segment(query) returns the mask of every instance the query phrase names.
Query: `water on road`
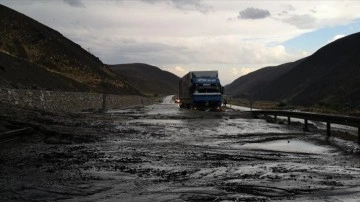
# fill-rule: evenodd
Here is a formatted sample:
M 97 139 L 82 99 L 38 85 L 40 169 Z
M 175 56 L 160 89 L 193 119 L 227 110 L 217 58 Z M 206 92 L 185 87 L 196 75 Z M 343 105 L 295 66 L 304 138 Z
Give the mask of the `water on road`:
M 302 201 L 357 201 L 360 197 L 360 171 L 359 154 L 343 148 L 333 142 L 326 141 L 322 134 L 305 133 L 296 127 L 269 123 L 260 119 L 252 119 L 248 113 L 229 110 L 221 112 L 211 112 L 182 109 L 172 102 L 171 97 L 167 97 L 163 103 L 142 107 L 112 110 L 105 114 L 90 114 L 80 117 L 67 117 L 61 120 L 57 117 L 47 126 L 52 130 L 60 127 L 63 132 L 51 141 L 48 136 L 35 144 L 25 140 L 16 146 L 2 148 L 1 161 L 7 163 L 0 171 L 4 177 L 0 182 L 2 189 L 0 196 L 4 200 L 21 199 L 28 200 L 36 198 L 42 200 L 97 201 L 267 201 L 274 200 L 287 201 L 291 200 Z M 84 134 L 92 141 L 77 140 Z M 67 138 L 66 134 L 71 134 L 71 139 L 66 143 Z

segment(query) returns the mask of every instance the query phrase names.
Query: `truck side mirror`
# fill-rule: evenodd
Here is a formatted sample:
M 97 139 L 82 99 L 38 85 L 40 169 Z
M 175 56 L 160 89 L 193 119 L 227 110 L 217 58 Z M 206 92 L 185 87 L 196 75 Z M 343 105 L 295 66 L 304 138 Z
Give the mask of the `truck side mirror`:
M 224 94 L 224 88 L 225 87 L 221 86 L 220 93 L 223 94 Z

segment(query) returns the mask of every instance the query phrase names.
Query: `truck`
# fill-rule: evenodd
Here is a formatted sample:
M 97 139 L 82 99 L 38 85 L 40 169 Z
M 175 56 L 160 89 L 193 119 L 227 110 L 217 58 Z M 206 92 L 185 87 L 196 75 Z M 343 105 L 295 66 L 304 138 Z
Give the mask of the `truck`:
M 182 108 L 205 109 L 209 109 L 216 110 L 221 109 L 222 101 L 223 100 L 222 96 L 224 92 L 224 87 L 222 86 L 218 77 L 218 71 L 191 71 L 182 77 L 179 82 L 179 97 L 180 101 L 179 106 Z

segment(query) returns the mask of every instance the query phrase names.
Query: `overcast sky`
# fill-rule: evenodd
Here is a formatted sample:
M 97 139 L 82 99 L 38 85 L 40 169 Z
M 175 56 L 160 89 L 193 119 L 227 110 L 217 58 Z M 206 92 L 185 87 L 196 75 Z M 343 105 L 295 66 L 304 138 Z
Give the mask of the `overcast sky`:
M 250 72 L 269 65 L 276 65 L 297 60 L 311 54 L 331 41 L 356 32 L 360 31 L 360 1 L 353 0 L 331 1 L 320 0 L 316 1 L 304 0 L 291 1 L 269 0 L 265 1 L 253 0 L 249 1 L 239 0 L 131 0 L 0 0 L 0 3 L 27 15 L 48 26 L 58 31 L 98 57 L 106 64 L 145 63 L 156 66 L 173 73 L 181 77 L 189 71 L 210 70 L 218 70 L 222 84 L 228 84 L 237 78 Z

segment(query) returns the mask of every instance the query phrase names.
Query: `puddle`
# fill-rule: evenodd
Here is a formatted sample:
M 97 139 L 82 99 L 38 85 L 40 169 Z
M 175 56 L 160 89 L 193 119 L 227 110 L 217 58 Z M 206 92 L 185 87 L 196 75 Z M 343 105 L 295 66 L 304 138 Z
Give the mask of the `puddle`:
M 236 148 L 247 149 L 263 150 L 276 151 L 287 152 L 298 153 L 302 153 L 321 154 L 330 153 L 331 149 L 306 142 L 298 140 L 280 140 L 276 141 L 272 141 L 263 143 L 252 143 L 241 145 Z
M 241 119 L 231 119 L 220 122 L 221 126 L 221 127 L 216 128 L 219 134 L 227 134 L 231 135 L 244 134 L 265 134 L 274 133 L 283 134 L 294 133 L 298 133 L 298 131 L 290 129 L 287 127 L 283 125 L 268 124 L 265 120 L 257 119 L 243 119 L 239 118 Z
M 142 123 L 152 125 L 168 125 L 166 126 L 172 125 L 176 125 L 183 124 L 183 122 L 182 120 L 166 119 L 144 119 L 140 120 L 131 120 L 126 123 L 135 124 L 137 124 Z

